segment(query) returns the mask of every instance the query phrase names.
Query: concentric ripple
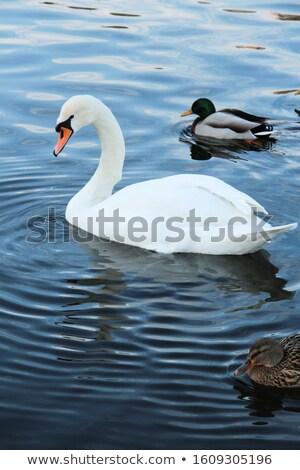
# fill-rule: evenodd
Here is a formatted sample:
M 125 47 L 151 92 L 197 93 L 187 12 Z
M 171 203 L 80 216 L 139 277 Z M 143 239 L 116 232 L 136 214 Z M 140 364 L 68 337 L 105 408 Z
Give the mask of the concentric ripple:
M 281 13 L 276 3 L 259 1 L 242 11 L 235 1 L 229 10 L 216 3 L 187 1 L 163 2 L 102 2 L 17 0 L 2 5 L 0 51 L 2 59 L 1 116 L 1 183 L 0 268 L 1 302 L 0 331 L 1 369 L 0 401 L 1 405 L 0 448 L 5 449 L 143 449 L 299 448 L 299 394 L 260 390 L 244 376 L 238 380 L 232 374 L 254 340 L 263 335 L 283 336 L 299 330 L 299 266 L 298 231 L 289 233 L 259 253 L 240 257 L 179 255 L 166 256 L 95 239 L 84 242 L 64 219 L 65 206 L 72 195 L 84 185 L 96 167 L 99 152 L 96 134 L 90 127 L 73 137 L 63 154 L 56 160 L 51 153 L 56 139 L 54 128 L 62 101 L 75 93 L 89 93 L 101 97 L 115 113 L 124 131 L 127 149 L 123 177 L 117 189 L 134 182 L 179 173 L 201 173 L 217 176 L 256 198 L 274 215 L 274 223 L 299 221 L 300 184 L 299 157 L 299 118 L 294 109 L 299 109 L 299 96 L 290 93 L 276 95 L 276 90 L 297 88 L 298 46 L 295 41 L 298 18 L 289 3 Z M 277 141 L 269 146 L 229 145 L 195 142 L 188 127 L 192 122 L 180 119 L 180 114 L 199 96 L 210 96 L 218 107 L 237 107 L 273 118 Z

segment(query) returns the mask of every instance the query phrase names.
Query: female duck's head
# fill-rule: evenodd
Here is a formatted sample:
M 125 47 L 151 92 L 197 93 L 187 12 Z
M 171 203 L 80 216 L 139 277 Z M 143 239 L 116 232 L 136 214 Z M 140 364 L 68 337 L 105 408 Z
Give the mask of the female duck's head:
M 277 339 L 269 338 L 261 338 L 254 343 L 251 347 L 246 361 L 235 371 L 235 375 L 241 375 L 245 373 L 251 371 L 254 367 L 261 366 L 270 368 L 278 365 L 283 358 L 284 354 L 283 349 L 280 343 Z

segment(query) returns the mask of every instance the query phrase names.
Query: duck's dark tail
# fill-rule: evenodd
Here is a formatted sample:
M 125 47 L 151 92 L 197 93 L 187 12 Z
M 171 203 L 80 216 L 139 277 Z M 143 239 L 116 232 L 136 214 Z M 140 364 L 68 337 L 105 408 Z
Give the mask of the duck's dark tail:
M 271 135 L 273 131 L 273 126 L 269 124 L 260 124 L 260 125 L 256 127 L 251 129 L 251 132 L 257 137 L 267 137 Z

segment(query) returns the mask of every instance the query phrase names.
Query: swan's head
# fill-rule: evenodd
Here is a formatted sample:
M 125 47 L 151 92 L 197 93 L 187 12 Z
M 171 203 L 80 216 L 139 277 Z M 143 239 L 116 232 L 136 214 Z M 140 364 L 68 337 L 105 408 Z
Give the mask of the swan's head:
M 63 149 L 72 135 L 84 126 L 91 124 L 95 121 L 97 110 L 99 113 L 99 108 L 103 107 L 103 110 L 107 110 L 107 107 L 99 100 L 89 95 L 78 95 L 72 97 L 65 102 L 62 107 L 57 121 L 56 130 L 59 134 L 57 143 L 53 152 L 54 156 L 57 156 Z

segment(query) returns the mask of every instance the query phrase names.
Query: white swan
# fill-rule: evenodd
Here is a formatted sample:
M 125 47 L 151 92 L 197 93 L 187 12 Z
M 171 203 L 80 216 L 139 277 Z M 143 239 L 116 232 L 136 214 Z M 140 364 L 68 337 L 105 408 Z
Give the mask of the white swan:
M 267 214 L 266 210 L 253 199 L 217 178 L 203 175 L 183 174 L 137 183 L 126 187 L 112 195 L 113 186 L 121 179 L 125 150 L 125 146 L 122 132 L 113 114 L 100 100 L 88 95 L 72 96 L 62 107 L 57 123 L 58 141 L 54 151 L 55 157 L 59 154 L 71 136 L 85 125 L 92 124 L 98 132 L 102 148 L 100 162 L 93 176 L 88 182 L 69 202 L 66 211 L 66 218 L 68 222 L 96 235 L 110 240 L 164 253 L 187 252 L 219 255 L 224 254 L 242 254 L 254 252 L 277 235 L 295 228 L 297 224 L 273 227 L 258 216 L 257 212 Z

